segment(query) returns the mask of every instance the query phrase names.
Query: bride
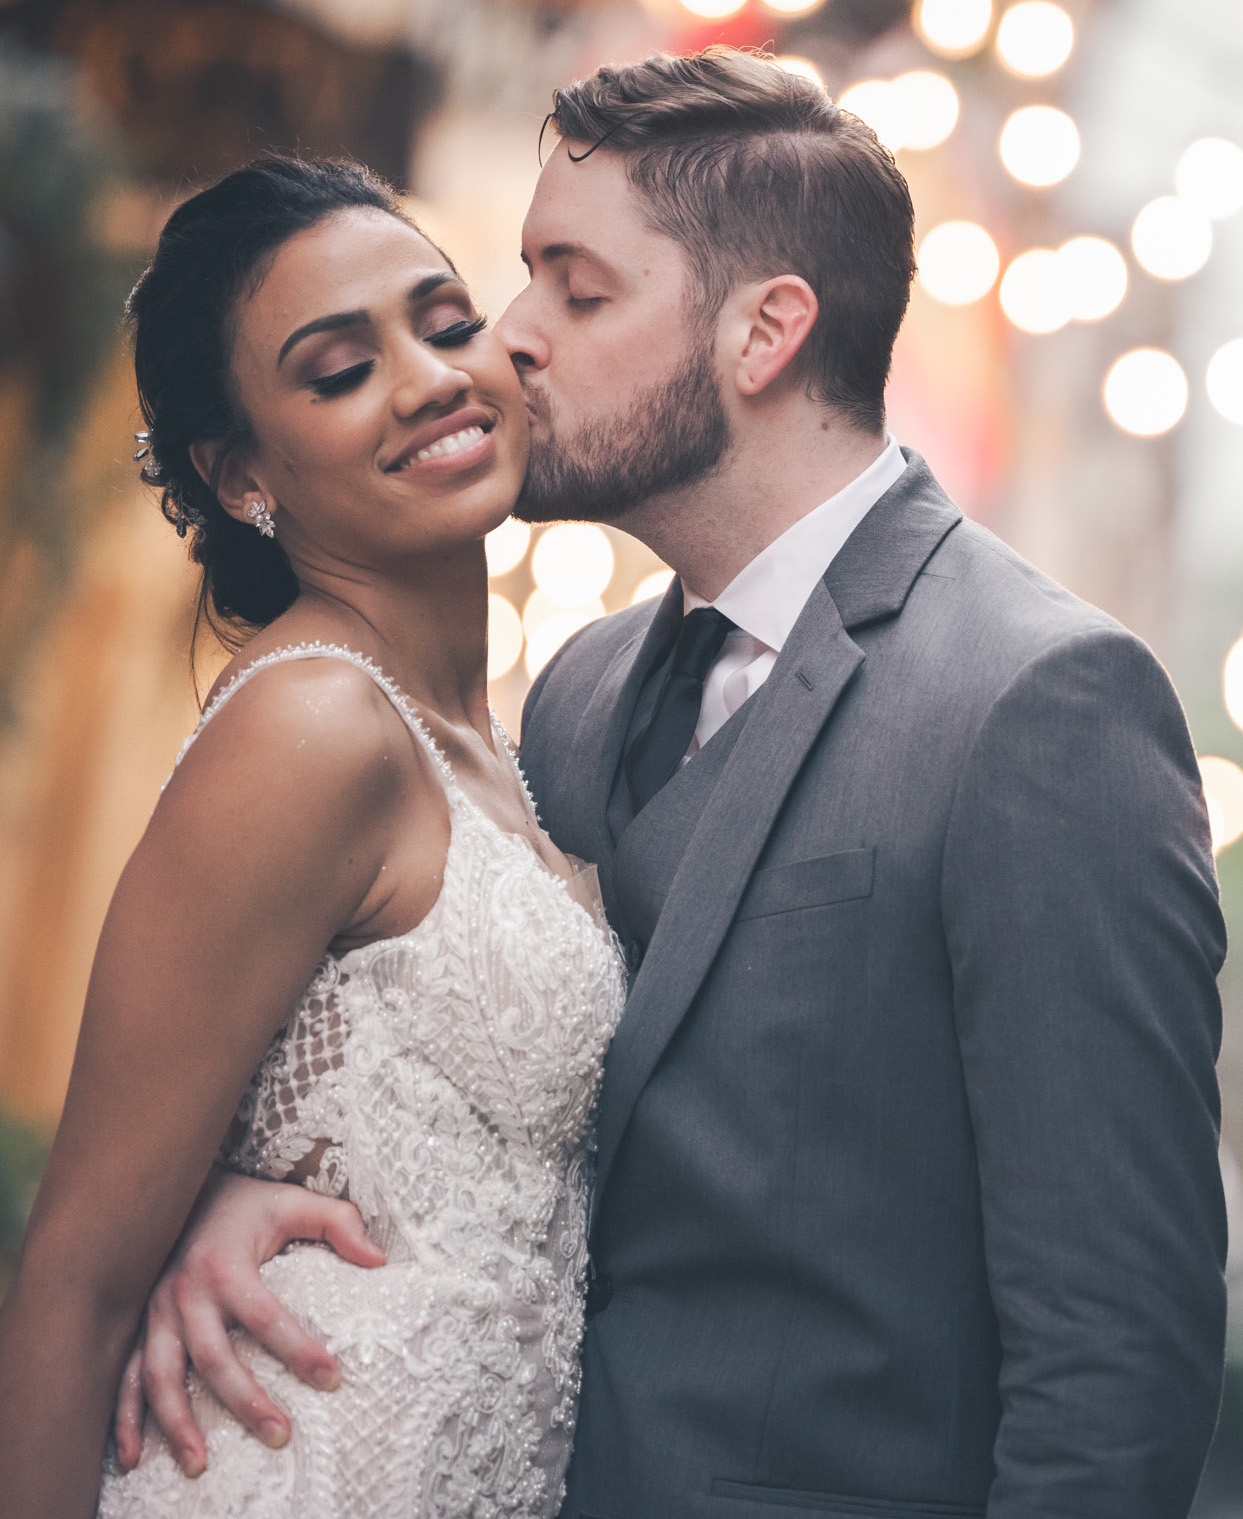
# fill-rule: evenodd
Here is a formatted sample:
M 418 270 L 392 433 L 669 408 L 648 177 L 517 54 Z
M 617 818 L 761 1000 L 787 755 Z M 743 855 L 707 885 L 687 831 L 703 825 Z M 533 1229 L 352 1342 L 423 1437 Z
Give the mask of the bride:
M 132 299 L 136 369 L 152 452 L 143 469 L 203 569 L 203 607 L 225 629 L 255 631 L 219 680 L 115 892 L 98 948 L 64 1115 L 30 1223 L 22 1267 L 0 1314 L 0 1487 L 23 1518 L 115 1517 L 554 1516 L 574 1425 L 585 1259 L 584 1220 L 593 1097 L 624 990 L 614 949 L 599 919 L 577 899 L 572 866 L 541 832 L 512 755 L 486 704 L 486 533 L 505 519 L 524 475 L 528 428 L 519 382 L 450 263 L 404 216 L 390 191 L 357 166 L 270 158 L 238 171 L 176 210 Z M 244 1338 L 241 1356 L 292 1422 L 266 1445 L 242 1430 L 193 1379 L 189 1392 L 207 1436 L 206 1471 L 188 1479 L 153 1432 L 143 1464 L 125 1475 L 104 1453 L 108 1416 L 147 1295 L 217 1157 L 232 1169 L 350 1198 L 368 1226 L 349 1263 L 312 1242 L 295 1246 L 265 1267 L 266 1281 L 338 1358 L 340 1386 L 315 1392 Z

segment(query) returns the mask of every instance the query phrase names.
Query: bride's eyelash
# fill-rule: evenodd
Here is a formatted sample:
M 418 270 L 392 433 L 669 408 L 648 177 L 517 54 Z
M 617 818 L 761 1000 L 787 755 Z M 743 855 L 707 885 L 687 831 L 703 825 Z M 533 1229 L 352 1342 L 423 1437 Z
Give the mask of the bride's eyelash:
M 310 386 L 320 398 L 329 398 L 345 393 L 361 384 L 371 372 L 375 361 L 367 360 L 326 376 L 315 378 L 309 381 Z
M 453 347 L 462 346 L 487 327 L 486 317 L 480 316 L 470 321 L 463 320 L 428 336 L 425 341 L 435 347 Z

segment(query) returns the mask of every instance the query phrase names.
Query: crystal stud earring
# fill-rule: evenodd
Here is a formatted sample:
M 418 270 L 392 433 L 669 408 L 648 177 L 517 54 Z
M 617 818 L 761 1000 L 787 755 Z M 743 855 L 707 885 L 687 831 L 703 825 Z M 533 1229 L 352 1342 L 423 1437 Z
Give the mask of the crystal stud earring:
M 273 518 L 264 500 L 260 499 L 252 502 L 246 507 L 245 515 L 256 527 L 262 535 L 269 538 L 274 537 L 274 525 Z

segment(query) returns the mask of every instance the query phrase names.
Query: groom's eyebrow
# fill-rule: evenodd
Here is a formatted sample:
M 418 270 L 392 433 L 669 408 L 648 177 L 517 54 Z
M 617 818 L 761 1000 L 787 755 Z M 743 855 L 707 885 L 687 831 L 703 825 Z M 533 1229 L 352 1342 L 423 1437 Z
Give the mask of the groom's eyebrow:
M 283 343 L 278 355 L 277 364 L 278 369 L 289 351 L 298 343 L 308 337 L 319 333 L 366 325 L 371 321 L 370 314 L 365 308 L 328 315 L 305 324 L 294 331 Z M 417 282 L 408 293 L 407 300 L 412 303 L 424 298 L 445 284 L 461 284 L 460 277 L 446 269 L 434 273 Z
M 556 262 L 574 258 L 580 258 L 590 262 L 606 272 L 612 272 L 611 267 L 602 256 L 581 243 L 563 242 L 548 245 L 539 250 L 538 257 L 545 262 Z M 524 251 L 521 256 L 523 262 L 530 270 L 532 261 Z

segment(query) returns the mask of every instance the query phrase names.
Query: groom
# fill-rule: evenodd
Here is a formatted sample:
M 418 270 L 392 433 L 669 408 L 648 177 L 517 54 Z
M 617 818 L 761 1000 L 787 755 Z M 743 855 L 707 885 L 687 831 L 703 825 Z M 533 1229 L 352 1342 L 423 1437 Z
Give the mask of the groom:
M 530 283 L 500 322 L 527 391 L 535 442 L 522 513 L 608 520 L 647 542 L 679 572 L 665 597 L 587 627 L 544 669 L 527 702 L 522 754 L 547 827 L 561 848 L 594 860 L 633 978 L 602 1092 L 583 1392 L 565 1519 L 774 1519 L 783 1514 L 1011 1519 L 1172 1519 L 1187 1514 L 1214 1426 L 1222 1372 L 1224 1220 L 1216 1157 L 1221 922 L 1195 756 L 1166 676 L 1138 640 L 1038 574 L 952 506 L 922 461 L 883 433 L 883 389 L 913 270 L 911 205 L 903 178 L 869 131 L 806 83 L 733 51 L 602 71 L 557 96 L 558 136 L 523 230 Z M 249 1323 L 309 1378 L 326 1363 L 261 1293 L 252 1256 L 302 1234 L 340 1231 L 340 1203 L 247 1183 L 218 1201 L 155 1300 L 149 1390 L 177 1439 L 178 1334 L 201 1347 L 225 1398 L 252 1424 L 263 1408 L 220 1355 L 219 1312 Z

